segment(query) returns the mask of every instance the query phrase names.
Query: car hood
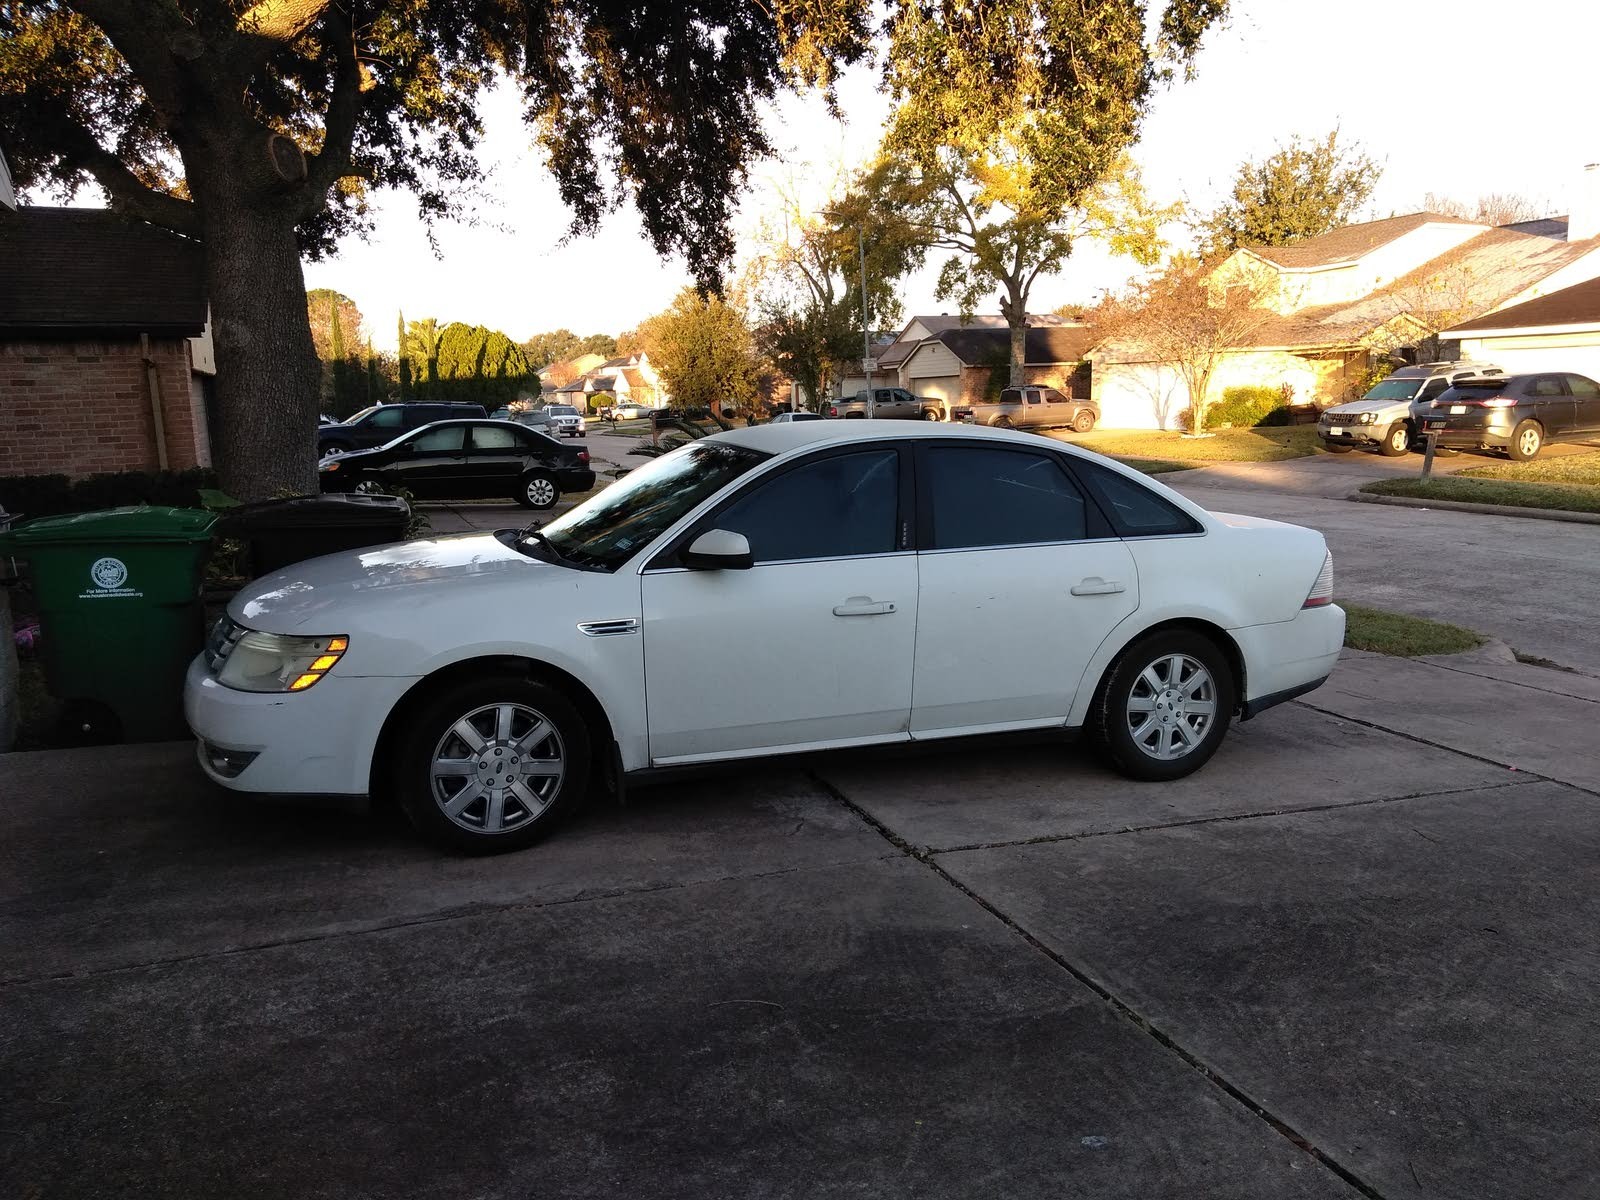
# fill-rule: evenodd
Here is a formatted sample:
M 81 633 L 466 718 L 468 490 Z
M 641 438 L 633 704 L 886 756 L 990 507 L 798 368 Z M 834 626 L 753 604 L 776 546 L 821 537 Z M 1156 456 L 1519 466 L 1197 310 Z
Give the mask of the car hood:
M 570 583 L 574 571 L 521 554 L 489 533 L 469 533 L 405 542 L 330 555 L 302 562 L 259 580 L 241 592 L 229 605 L 229 616 L 249 628 L 281 633 L 346 631 L 359 625 L 381 622 L 385 614 L 402 605 L 413 611 L 431 604 L 439 592 L 466 587 L 495 589 L 497 583 L 514 581 L 519 587 L 546 579 Z
M 1400 399 L 1378 399 L 1368 400 L 1364 399 L 1336 406 L 1326 410 L 1326 413 L 1341 413 L 1358 414 L 1364 412 L 1372 412 L 1377 413 L 1396 408 L 1409 409 L 1411 401 Z

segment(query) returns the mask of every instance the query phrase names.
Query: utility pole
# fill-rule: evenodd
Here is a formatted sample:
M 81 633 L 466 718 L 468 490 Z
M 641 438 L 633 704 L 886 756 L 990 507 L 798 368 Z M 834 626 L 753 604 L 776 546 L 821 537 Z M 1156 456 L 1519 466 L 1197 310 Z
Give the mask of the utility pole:
M 864 356 L 863 361 L 865 375 L 867 399 L 866 415 L 868 419 L 873 418 L 875 410 L 867 294 L 867 279 L 864 248 L 864 227 L 858 224 L 858 251 L 860 259 Z

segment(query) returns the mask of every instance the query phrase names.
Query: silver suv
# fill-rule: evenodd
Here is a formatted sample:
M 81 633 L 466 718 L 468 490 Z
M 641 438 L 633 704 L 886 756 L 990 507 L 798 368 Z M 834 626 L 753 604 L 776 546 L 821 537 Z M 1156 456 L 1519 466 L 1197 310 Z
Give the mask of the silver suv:
M 1402 456 L 1420 436 L 1420 413 L 1458 379 L 1480 376 L 1502 376 L 1506 373 L 1499 367 L 1462 361 L 1424 364 L 1400 368 L 1376 384 L 1362 399 L 1328 409 L 1319 416 L 1317 431 L 1327 451 L 1341 454 L 1357 447 L 1375 448 L 1385 456 Z

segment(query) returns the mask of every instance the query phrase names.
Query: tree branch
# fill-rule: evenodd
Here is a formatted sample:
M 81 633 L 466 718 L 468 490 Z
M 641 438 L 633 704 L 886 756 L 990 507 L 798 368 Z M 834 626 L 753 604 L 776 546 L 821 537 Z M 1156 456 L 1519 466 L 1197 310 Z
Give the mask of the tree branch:
M 177 7 L 168 0 L 155 4 L 130 5 L 120 0 L 70 0 L 69 6 L 98 26 L 136 75 L 150 103 L 170 122 L 181 108 L 181 83 L 174 53 L 174 42 L 187 43 L 195 38 L 194 31 Z
M 324 135 L 321 149 L 307 160 L 307 178 L 303 184 L 302 220 L 314 215 L 326 204 L 329 189 L 350 170 L 354 136 L 360 105 L 361 76 L 352 27 L 341 10 L 334 8 L 329 13 L 328 34 L 337 62 L 332 94 L 324 120 Z
M 200 229 L 197 215 L 192 203 L 154 189 L 141 182 L 119 157 L 103 148 L 89 131 L 74 122 L 63 119 L 55 128 L 71 161 L 89 173 L 111 198 L 113 207 L 129 215 L 189 236 L 198 236 Z
M 330 0 L 260 0 L 241 15 L 238 22 L 239 32 L 248 37 L 258 38 L 268 42 L 284 43 L 297 38 L 312 26 L 330 5 Z

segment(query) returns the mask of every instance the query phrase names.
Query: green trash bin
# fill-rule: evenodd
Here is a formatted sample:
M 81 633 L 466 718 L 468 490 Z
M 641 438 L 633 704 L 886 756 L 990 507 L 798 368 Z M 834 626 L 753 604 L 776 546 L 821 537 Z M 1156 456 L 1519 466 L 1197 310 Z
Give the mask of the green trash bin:
M 148 741 L 188 737 L 182 711 L 182 691 L 186 668 L 205 640 L 201 591 L 214 514 L 198 509 L 140 506 L 24 521 L 0 537 L 0 553 L 29 560 L 39 607 L 42 659 L 49 691 L 64 704 L 63 723 L 67 735 L 81 742 Z

